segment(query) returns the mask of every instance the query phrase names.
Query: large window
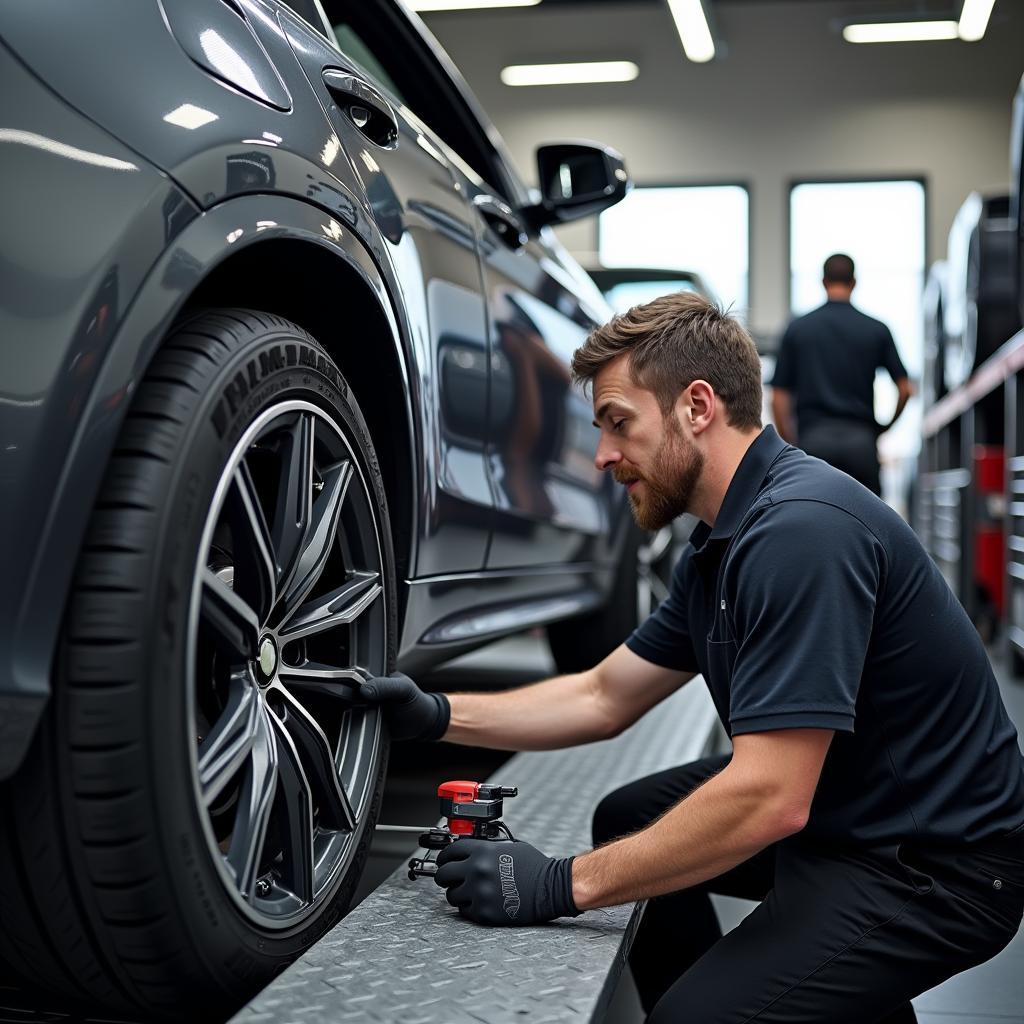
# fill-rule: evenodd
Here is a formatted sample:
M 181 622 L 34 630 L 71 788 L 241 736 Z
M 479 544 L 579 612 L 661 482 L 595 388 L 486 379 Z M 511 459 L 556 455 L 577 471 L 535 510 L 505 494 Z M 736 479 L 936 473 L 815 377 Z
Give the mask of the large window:
M 922 183 L 914 180 L 808 183 L 793 186 L 790 196 L 791 309 L 797 316 L 821 304 L 825 298 L 821 282 L 823 261 L 834 252 L 845 252 L 855 260 L 857 284 L 852 302 L 864 312 L 885 322 L 890 327 L 907 371 L 914 379 L 920 376 L 923 357 L 921 306 L 925 272 L 925 191 Z M 918 451 L 921 408 L 913 401 L 895 429 L 881 438 L 880 451 L 884 459 L 894 461 Z M 890 418 L 896 401 L 896 388 L 882 370 L 875 383 L 876 415 L 883 422 Z
M 736 185 L 637 187 L 623 201 L 601 214 L 599 224 L 599 257 L 603 265 L 613 267 L 627 266 L 682 269 L 698 273 L 719 301 L 746 320 L 748 305 L 749 250 L 749 196 L 746 188 Z

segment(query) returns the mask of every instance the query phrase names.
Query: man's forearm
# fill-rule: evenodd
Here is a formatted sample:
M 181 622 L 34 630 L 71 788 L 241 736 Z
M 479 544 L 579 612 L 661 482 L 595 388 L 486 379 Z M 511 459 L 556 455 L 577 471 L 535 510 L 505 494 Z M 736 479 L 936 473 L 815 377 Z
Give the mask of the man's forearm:
M 895 424 L 902 414 L 909 400 L 910 395 L 906 394 L 901 394 L 898 399 L 896 408 L 890 421 L 885 429 L 888 430 Z
M 596 691 L 592 671 L 558 677 L 510 691 L 495 693 L 447 694 L 451 707 L 450 725 L 443 738 L 450 742 L 509 750 L 549 750 L 602 739 L 614 734 L 616 727 L 608 708 L 604 707 Z
M 695 885 L 724 873 L 779 839 L 798 830 L 800 825 L 787 820 L 780 801 L 748 780 L 736 779 L 726 768 L 644 830 L 576 858 L 573 863 L 573 896 L 579 910 L 620 904 L 672 892 Z
M 881 432 L 885 432 L 889 430 L 893 427 L 904 411 L 910 399 L 915 393 L 913 385 L 906 378 L 897 384 L 898 390 L 897 403 L 893 415 L 888 424 L 883 426 Z

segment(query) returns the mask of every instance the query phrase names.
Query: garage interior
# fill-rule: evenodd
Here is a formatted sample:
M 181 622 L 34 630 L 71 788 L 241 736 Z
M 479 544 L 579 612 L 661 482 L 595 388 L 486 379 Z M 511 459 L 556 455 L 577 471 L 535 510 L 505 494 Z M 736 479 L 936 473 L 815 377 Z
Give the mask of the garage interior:
M 623 155 L 633 186 L 622 201 L 597 215 L 554 227 L 560 244 L 599 284 L 616 313 L 680 286 L 713 296 L 749 329 L 762 360 L 765 423 L 771 423 L 771 381 L 781 337 L 791 320 L 822 304 L 821 264 L 833 252 L 849 252 L 858 267 L 853 304 L 888 324 L 915 391 L 898 424 L 879 440 L 882 497 L 916 532 L 985 643 L 1008 712 L 1024 745 L 1024 263 L 1024 2 L 1002 0 L 372 0 L 409 9 L 443 48 L 492 122 L 529 188 L 538 188 L 535 150 L 547 140 L 596 140 Z M 645 1018 L 624 962 L 636 920 L 610 917 L 582 994 L 561 995 L 562 977 L 517 948 L 534 989 L 552 996 L 527 998 L 503 978 L 480 980 L 502 961 L 502 948 L 456 940 L 450 916 L 435 935 L 413 910 L 404 876 L 418 827 L 430 828 L 438 819 L 437 784 L 449 778 L 516 784 L 523 754 L 415 740 L 391 745 L 379 821 L 406 831 L 377 829 L 348 917 L 229 1019 L 245 1024 L 302 1021 L 486 1022 L 586 1020 L 608 1024 L 637 1024 Z M 918 1020 L 926 1024 L 1024 1024 L 1024 928 L 1002 953 L 913 1000 Z M 557 675 L 544 623 L 411 674 L 429 692 L 501 691 Z M 99 1015 L 25 988 L 0 962 L 0 1022 L 149 1024 L 149 1018 Z M 543 822 L 544 798 L 570 790 L 596 769 L 564 765 L 528 803 Z M 708 718 L 703 731 L 679 738 L 697 752 L 729 750 L 726 733 Z M 890 377 L 880 371 L 873 388 L 878 422 L 891 419 L 898 393 Z M 713 901 L 724 931 L 736 926 L 755 904 L 717 895 Z M 419 955 L 442 957 L 449 958 L 433 982 L 408 969 Z M 641 609 L 649 611 L 668 594 L 665 577 L 647 582 Z M 910 35 L 893 41 L 854 41 L 863 26 Z M 242 273 L 232 277 L 232 306 L 255 302 Z M 572 956 L 538 938 L 539 956 L 568 963 Z M 531 840 L 527 800 L 511 820 Z M 371 930 L 392 897 L 396 911 L 377 932 Z M 578 79 L 537 85 L 545 75 Z M 411 937 L 397 941 L 404 914 Z M 409 989 L 405 1003 L 388 990 Z
M 704 64 L 687 60 L 666 4 L 641 0 L 546 0 L 523 9 L 423 12 L 423 16 L 501 132 L 520 167 L 530 167 L 537 139 L 558 137 L 569 123 L 579 138 L 599 138 L 626 154 L 636 188 L 740 186 L 747 194 L 746 236 L 734 257 L 746 275 L 745 291 L 728 299 L 741 310 L 765 360 L 765 380 L 770 378 L 777 343 L 789 318 L 810 305 L 794 295 L 793 193 L 801 184 L 868 185 L 889 181 L 920 184 L 921 220 L 914 222 L 923 274 L 915 278 L 903 333 L 892 326 L 901 354 L 919 388 L 881 461 L 886 498 L 907 516 L 911 481 L 929 470 L 921 420 L 942 396 L 934 392 L 934 351 L 924 297 L 928 267 L 947 258 L 950 229 L 970 194 L 1005 195 L 1011 183 L 1011 107 L 1022 69 L 1024 6 L 995 3 L 985 37 L 976 43 L 951 40 L 851 46 L 841 34 L 847 24 L 956 20 L 962 5 L 934 0 L 703 0 L 715 40 L 715 57 Z M 953 979 L 915 1002 L 919 1020 L 939 1024 L 1024 1021 L 1024 934 L 992 962 Z M 1004 701 L 1019 731 L 1024 727 L 1024 686 L 1009 665 L 1020 656 L 1008 638 L 1015 625 L 1010 604 L 993 620 L 962 568 L 960 524 L 938 524 L 952 531 L 956 556 L 943 568 L 961 600 L 970 602 L 997 669 Z M 436 672 L 438 690 L 512 685 L 528 663 L 532 680 L 552 672 L 542 640 L 525 638 L 461 659 Z M 503 84 L 499 70 L 511 64 L 630 60 L 638 66 L 637 78 L 630 82 L 515 88 Z M 657 266 L 708 274 L 708 263 L 678 253 L 709 248 L 705 236 L 682 221 L 638 245 Z M 391 820 L 418 821 L 431 810 L 432 791 L 415 800 L 419 759 L 431 753 L 417 748 L 409 765 L 394 768 Z M 557 229 L 562 242 L 586 267 L 601 266 L 603 222 L 624 213 L 621 206 L 596 219 Z M 380 836 L 367 878 L 381 879 L 402 858 L 392 839 Z M 903 241 L 885 213 L 862 226 L 882 252 Z M 607 1020 L 642 1020 L 627 982 Z M 754 904 L 714 896 L 724 926 L 738 921 Z M 1015 586 L 1013 543 L 1007 552 L 1000 543 L 995 574 Z M 879 373 L 875 404 L 882 419 L 895 402 L 889 380 Z M 829 196 L 839 233 L 861 214 L 843 211 L 843 191 Z M 482 751 L 470 774 L 501 777 L 499 759 Z M 931 551 L 940 561 L 949 551 L 917 511 L 916 529 L 931 532 Z M 445 745 L 453 777 L 466 766 L 464 749 Z M 996 444 L 1002 443 L 1002 394 L 995 401 Z M 813 286 L 829 242 L 817 238 Z M 1015 530 L 1002 511 L 996 533 Z M 608 263 L 637 261 L 628 248 Z M 1010 494 L 999 479 L 997 505 Z

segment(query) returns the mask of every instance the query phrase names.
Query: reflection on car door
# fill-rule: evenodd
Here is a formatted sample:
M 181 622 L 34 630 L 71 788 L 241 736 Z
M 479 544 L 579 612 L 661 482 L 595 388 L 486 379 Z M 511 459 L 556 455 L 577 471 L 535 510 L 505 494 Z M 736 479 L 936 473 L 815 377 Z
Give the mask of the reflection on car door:
M 420 386 L 420 421 L 424 433 L 419 555 L 413 576 L 482 569 L 491 525 L 492 494 L 485 459 L 488 377 L 486 314 L 481 291 L 474 217 L 440 142 L 407 107 L 387 101 L 363 70 L 316 33 L 288 19 L 289 39 L 340 138 L 340 150 L 349 157 L 368 197 L 372 215 L 385 240 L 408 316 Z
M 489 568 L 523 567 L 594 559 L 597 539 L 608 534 L 609 488 L 593 463 L 595 441 L 591 403 L 570 380 L 572 352 L 581 345 L 595 321 L 576 297 L 574 282 L 542 237 L 502 226 L 502 218 L 512 212 L 494 197 L 484 192 L 474 197 L 480 225 L 491 342 L 491 425 L 488 460 L 495 491 L 495 530 L 487 563 Z

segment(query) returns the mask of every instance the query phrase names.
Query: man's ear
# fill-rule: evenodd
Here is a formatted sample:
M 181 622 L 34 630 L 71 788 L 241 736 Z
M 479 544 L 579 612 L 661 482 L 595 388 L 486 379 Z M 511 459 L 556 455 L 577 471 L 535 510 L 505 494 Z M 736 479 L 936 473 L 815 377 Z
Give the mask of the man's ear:
M 699 433 L 706 429 L 713 420 L 717 403 L 716 396 L 710 384 L 706 381 L 698 379 L 691 383 L 683 394 L 684 404 L 683 417 L 694 433 Z

